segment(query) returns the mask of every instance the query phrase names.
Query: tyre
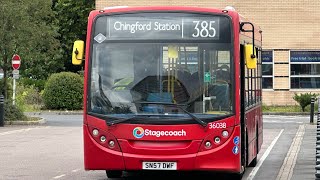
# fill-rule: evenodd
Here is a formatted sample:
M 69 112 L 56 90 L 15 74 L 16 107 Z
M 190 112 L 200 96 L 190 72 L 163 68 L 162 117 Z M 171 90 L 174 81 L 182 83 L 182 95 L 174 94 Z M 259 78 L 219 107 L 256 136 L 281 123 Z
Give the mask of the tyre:
M 257 164 L 257 155 L 251 162 L 248 166 L 249 167 L 255 167 Z
M 106 173 L 107 177 L 110 178 L 120 178 L 122 175 L 122 171 L 118 170 L 107 170 Z
M 244 172 L 242 173 L 235 173 L 231 175 L 232 180 L 241 180 L 243 176 Z

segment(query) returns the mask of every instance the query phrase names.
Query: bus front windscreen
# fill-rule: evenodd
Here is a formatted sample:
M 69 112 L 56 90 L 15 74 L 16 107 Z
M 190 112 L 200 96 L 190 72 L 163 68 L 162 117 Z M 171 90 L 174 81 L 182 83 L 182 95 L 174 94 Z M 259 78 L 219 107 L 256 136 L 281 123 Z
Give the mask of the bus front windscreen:
M 138 13 L 134 14 L 128 14 L 98 17 L 95 22 L 90 59 L 88 85 L 89 85 L 88 114 L 104 117 L 109 121 L 132 123 L 159 124 L 173 124 L 209 122 L 234 114 L 234 100 L 233 55 L 231 21 L 227 16 L 179 13 Z

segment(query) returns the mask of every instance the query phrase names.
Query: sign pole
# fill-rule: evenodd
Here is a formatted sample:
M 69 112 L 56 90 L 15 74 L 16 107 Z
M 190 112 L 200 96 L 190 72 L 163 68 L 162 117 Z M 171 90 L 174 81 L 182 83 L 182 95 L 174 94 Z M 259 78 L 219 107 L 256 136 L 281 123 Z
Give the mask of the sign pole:
M 16 54 L 14 54 L 12 58 L 12 65 L 13 69 L 12 73 L 13 77 L 13 98 L 12 96 L 13 100 L 13 105 L 15 105 L 15 101 L 16 87 L 16 79 L 20 78 L 19 77 L 19 71 L 18 69 L 20 68 L 21 60 L 20 56 Z
M 16 87 L 16 80 L 17 79 L 13 78 L 13 105 L 15 105 L 15 101 Z

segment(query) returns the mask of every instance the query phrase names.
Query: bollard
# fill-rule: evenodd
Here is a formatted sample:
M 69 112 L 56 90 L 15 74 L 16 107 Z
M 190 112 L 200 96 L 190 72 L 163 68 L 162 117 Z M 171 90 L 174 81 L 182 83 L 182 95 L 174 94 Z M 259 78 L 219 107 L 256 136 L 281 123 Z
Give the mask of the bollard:
M 316 146 L 316 163 L 315 170 L 316 168 L 315 177 L 316 177 L 315 180 L 320 180 L 320 152 L 319 154 L 320 148 L 320 134 L 319 136 L 320 128 L 320 97 L 318 97 L 318 104 L 317 121 L 317 134 L 316 139 L 317 137 Z M 310 123 L 313 123 L 314 105 L 314 98 L 312 98 L 311 101 L 311 108 L 310 119 Z
M 315 170 L 316 168 L 316 173 L 315 174 L 316 178 L 320 178 L 320 165 L 316 165 Z
M 318 115 L 317 120 L 320 121 L 320 97 L 317 98 L 318 102 L 318 114 L 317 112 Z
M 3 127 L 4 125 L 4 97 L 1 93 L 0 98 L 0 127 Z
M 314 106 L 315 98 L 313 97 L 311 97 L 311 103 L 310 108 L 311 106 L 310 115 L 310 124 L 313 124 L 314 118 Z

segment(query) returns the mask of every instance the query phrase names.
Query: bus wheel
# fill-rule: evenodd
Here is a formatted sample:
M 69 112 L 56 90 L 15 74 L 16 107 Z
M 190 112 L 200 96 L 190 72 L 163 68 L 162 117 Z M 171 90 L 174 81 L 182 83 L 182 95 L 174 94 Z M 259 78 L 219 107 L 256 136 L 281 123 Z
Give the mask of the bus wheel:
M 122 175 L 122 171 L 118 170 L 107 170 L 106 173 L 108 178 L 120 178 Z
M 241 180 L 243 176 L 244 173 L 235 173 L 233 174 L 232 174 L 231 178 L 234 180 Z
M 248 166 L 249 167 L 255 167 L 257 164 L 257 157 L 255 157 Z

